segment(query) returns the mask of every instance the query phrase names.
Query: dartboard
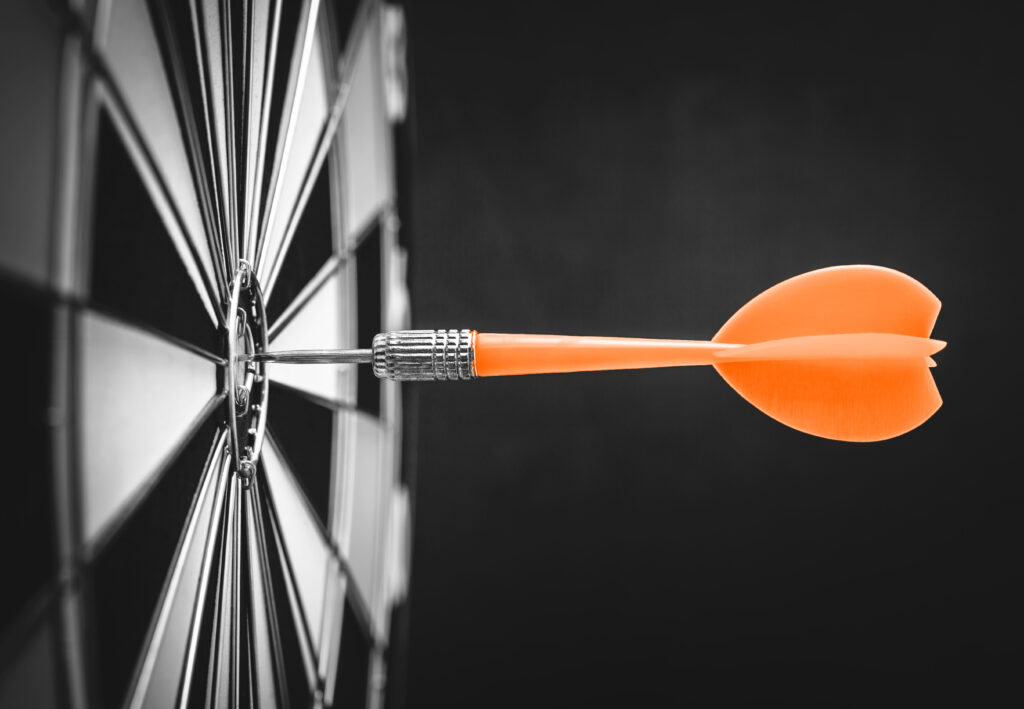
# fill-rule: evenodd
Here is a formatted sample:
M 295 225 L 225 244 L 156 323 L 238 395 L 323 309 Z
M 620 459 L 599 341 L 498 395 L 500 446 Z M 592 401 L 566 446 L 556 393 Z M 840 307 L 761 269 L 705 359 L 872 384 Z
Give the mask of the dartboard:
M 405 595 L 410 504 L 402 460 L 403 396 L 397 383 L 376 380 L 367 366 L 256 364 L 247 356 L 262 349 L 363 347 L 379 331 L 408 326 L 406 196 L 401 196 L 408 140 L 404 12 L 396 4 L 318 0 L 4 0 L 0 5 L 0 91 L 4 114 L 0 139 L 0 288 L 7 324 L 0 360 L 5 379 L 6 486 L 0 498 L 4 576 L 0 589 L 0 707 L 364 706 L 382 701 L 392 611 Z

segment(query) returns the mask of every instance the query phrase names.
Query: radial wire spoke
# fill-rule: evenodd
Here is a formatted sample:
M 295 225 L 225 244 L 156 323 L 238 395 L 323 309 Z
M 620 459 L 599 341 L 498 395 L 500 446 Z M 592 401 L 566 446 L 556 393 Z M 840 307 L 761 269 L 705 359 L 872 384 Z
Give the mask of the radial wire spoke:
M 94 667 L 91 673 L 99 706 L 119 706 L 133 676 L 136 672 L 143 644 L 155 619 L 154 612 L 165 587 L 189 512 L 193 507 L 202 474 L 215 451 L 210 445 L 218 438 L 216 416 L 211 416 L 199 429 L 139 505 L 87 566 L 85 588 L 92 614 L 89 624 Z
M 298 61 L 293 64 L 294 71 L 286 98 L 273 174 L 267 198 L 257 251 L 256 270 L 262 281 L 283 245 L 286 222 L 300 191 L 319 138 L 325 126 L 328 113 L 326 71 L 317 25 L 319 10 L 319 0 L 311 0 L 307 13 L 301 24 L 300 44 L 296 47 Z
M 117 518 L 121 512 L 150 482 L 166 457 L 173 452 L 190 432 L 197 417 L 211 408 L 220 397 L 216 389 L 216 369 L 213 363 L 188 351 L 94 313 L 85 312 L 79 319 L 79 382 L 81 459 L 80 474 L 82 534 L 87 543 L 94 543 Z
M 194 1 L 166 2 L 162 0 L 147 0 L 153 18 L 165 63 L 171 71 L 171 84 L 176 96 L 200 204 L 207 232 L 206 239 L 213 258 L 219 292 L 225 292 L 230 275 L 227 269 L 227 260 L 224 255 L 213 176 L 210 169 L 212 161 L 211 136 L 208 116 L 205 107 L 202 66 Z
M 146 3 L 140 0 L 109 0 L 104 6 L 105 12 L 97 21 L 98 43 L 102 56 L 119 93 L 123 98 L 136 126 L 166 185 L 168 194 L 182 220 L 184 230 L 197 254 L 208 288 L 213 289 L 217 281 L 213 260 L 205 236 L 206 231 L 200 210 L 182 128 L 168 79 L 172 71 L 163 62 L 152 20 Z
M 348 305 L 351 301 L 348 264 L 341 263 L 298 308 L 291 312 L 288 321 L 272 340 L 274 350 L 321 349 L 345 349 L 355 345 L 352 334 L 355 324 Z M 356 375 L 351 366 L 334 366 L 310 367 L 299 365 L 269 364 L 267 373 L 273 381 L 281 382 L 327 400 L 339 403 L 352 403 L 352 384 Z
M 280 524 L 281 533 L 290 566 L 292 570 L 306 625 L 307 634 L 311 639 L 314 651 L 319 652 L 319 634 L 322 622 L 325 586 L 328 569 L 328 560 L 332 554 L 324 532 L 316 520 L 315 513 L 306 501 L 294 479 L 281 458 L 278 447 L 272 437 L 268 436 L 263 453 L 263 464 L 268 484 L 268 495 Z
M 174 221 L 164 219 L 151 197 L 160 195 L 147 186 L 123 139 L 126 135 L 116 127 L 113 118 L 115 114 L 102 111 L 99 120 L 96 174 L 96 196 L 93 211 L 93 248 L 90 278 L 90 296 L 93 301 L 111 311 L 123 314 L 192 343 L 209 353 L 218 348 L 215 316 L 205 288 L 195 277 L 189 252 L 180 248 L 181 242 L 173 236 Z
M 207 560 L 210 534 L 216 531 L 215 519 L 220 506 L 218 494 L 220 490 L 225 460 L 225 432 L 221 431 L 214 442 L 213 453 L 203 474 L 197 500 L 186 526 L 179 552 L 173 564 L 170 578 L 130 704 L 131 709 L 170 707 L 176 702 L 188 665 L 191 627 L 201 621 L 203 577 L 208 573 Z
M 229 272 L 233 272 L 237 262 L 236 235 L 232 228 L 233 222 L 231 218 L 234 202 L 232 193 L 229 160 L 231 149 L 228 130 L 227 102 L 231 99 L 227 82 L 230 58 L 225 56 L 224 45 L 224 33 L 219 0 L 196 0 L 203 59 L 202 68 L 204 83 L 205 110 L 210 119 L 211 145 L 215 178 L 214 182 L 221 227 L 222 242 Z

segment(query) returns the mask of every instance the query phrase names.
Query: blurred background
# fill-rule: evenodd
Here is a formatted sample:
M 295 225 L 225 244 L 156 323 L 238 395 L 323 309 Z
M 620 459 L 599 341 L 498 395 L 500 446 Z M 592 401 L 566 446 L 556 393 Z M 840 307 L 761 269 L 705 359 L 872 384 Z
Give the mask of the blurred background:
M 553 376 L 422 386 L 406 694 L 409 707 L 634 706 L 851 706 L 1006 705 L 1020 699 L 1020 502 L 1016 372 L 1018 263 L 1011 246 L 1020 238 L 1020 24 L 991 5 L 468 2 L 417 4 L 409 14 L 416 125 L 414 319 L 417 327 L 468 327 L 482 330 L 707 339 L 745 301 L 788 276 L 834 264 L 873 263 L 905 271 L 932 289 L 944 303 L 934 334 L 950 343 L 934 372 L 945 404 L 928 424 L 896 440 L 867 445 L 833 443 L 788 430 L 745 403 L 708 368 Z

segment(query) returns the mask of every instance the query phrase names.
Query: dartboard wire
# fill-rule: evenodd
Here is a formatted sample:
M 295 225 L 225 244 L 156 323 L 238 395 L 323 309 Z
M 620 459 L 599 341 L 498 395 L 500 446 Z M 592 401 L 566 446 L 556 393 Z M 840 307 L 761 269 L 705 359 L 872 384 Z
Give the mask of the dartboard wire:
M 264 292 L 265 302 L 269 302 L 281 266 L 292 241 L 298 223 L 324 162 L 327 157 L 338 121 L 330 113 L 328 119 L 322 128 L 313 157 L 304 174 L 299 194 L 289 212 L 279 248 L 272 253 L 264 252 L 264 258 L 262 262 L 265 283 Z
M 363 226 L 361 230 L 352 240 L 351 248 L 335 254 L 327 260 L 314 277 L 308 282 L 276 320 L 272 323 L 268 333 L 268 338 L 271 342 L 282 333 L 315 297 L 326 283 L 336 273 L 346 281 L 349 286 L 354 284 L 354 275 L 351 271 L 355 258 L 356 250 L 369 235 L 379 228 L 384 231 L 388 218 L 395 212 L 391 202 L 386 202 Z M 387 285 L 384 270 L 384 260 L 382 257 L 382 289 Z M 347 297 L 346 301 L 351 302 L 353 297 Z M 384 305 L 382 296 L 382 309 Z
M 238 498 L 240 483 L 237 476 L 229 475 L 221 524 L 222 533 L 219 565 L 213 577 L 217 580 L 215 625 L 211 645 L 210 670 L 207 689 L 207 706 L 237 706 L 238 686 L 237 666 L 240 655 L 238 644 L 240 616 L 238 578 L 239 527 Z
M 257 231 L 256 259 L 253 265 L 258 273 L 263 273 L 262 264 L 266 257 L 265 252 L 270 229 L 273 225 L 280 198 L 284 175 L 291 149 L 307 71 L 316 38 L 319 10 L 319 0 L 306 0 L 303 5 L 303 14 L 299 23 L 301 44 L 297 45 L 299 59 L 297 63 L 292 60 L 292 66 L 298 68 L 290 73 L 282 113 L 282 122 L 283 132 L 279 133 L 269 190 L 264 207 L 264 214 Z
M 261 670 L 275 667 L 280 654 L 275 654 L 275 629 L 271 628 L 275 617 L 272 590 L 269 580 L 268 562 L 263 542 L 258 493 L 258 480 L 254 479 L 243 493 L 243 510 L 245 518 L 246 552 L 248 577 L 249 623 L 249 643 L 255 667 Z M 258 671 L 253 673 L 260 706 L 272 707 L 280 705 L 277 678 L 284 676 L 269 672 Z
M 304 494 L 298 495 L 305 513 L 316 527 L 331 557 L 338 565 L 340 572 L 347 580 L 347 593 L 353 602 L 354 607 L 366 627 L 371 629 L 375 627 L 372 617 L 371 606 L 357 583 L 354 582 L 354 572 L 339 544 L 322 523 Z M 282 470 L 290 479 L 292 485 L 298 490 L 302 489 L 290 467 L 281 447 L 268 431 L 264 446 L 271 445 L 277 453 L 282 465 Z M 287 547 L 280 532 L 281 527 L 273 501 L 272 490 L 268 490 L 272 518 L 276 526 L 281 550 L 285 555 L 286 567 L 291 575 L 293 586 L 295 576 L 291 566 L 291 562 L 287 555 Z M 298 609 L 302 612 L 302 606 L 299 602 Z M 302 626 L 308 628 L 308 623 Z
M 216 587 L 212 585 L 214 564 L 222 540 L 221 527 L 223 520 L 227 486 L 231 478 L 231 461 L 227 453 L 226 443 L 227 431 L 222 429 L 220 436 L 222 455 L 217 476 L 217 487 L 214 493 L 214 508 L 211 515 L 200 575 L 200 582 L 193 609 L 185 660 L 177 704 L 180 709 L 184 709 L 191 694 L 193 678 L 197 662 L 198 645 L 203 625 L 203 612 L 207 605 L 207 594 L 216 592 Z
M 188 240 L 196 263 L 203 275 L 214 302 L 218 302 L 219 278 L 213 273 L 206 273 L 205 260 L 196 250 L 192 238 L 208 241 L 207 235 L 194 233 L 186 227 L 182 207 L 174 197 L 159 165 L 142 136 L 146 133 L 136 120 L 126 96 L 122 91 L 113 68 L 107 62 L 102 49 L 110 32 L 109 20 L 113 10 L 113 0 L 97 2 L 94 21 L 90 28 L 76 14 L 71 27 L 81 32 L 86 39 L 85 43 L 88 63 L 95 72 L 103 77 L 109 91 L 113 93 L 126 120 L 131 123 L 136 139 L 145 151 L 160 182 L 164 196 L 173 207 L 181 232 Z M 160 46 L 159 34 L 147 9 L 146 14 L 150 22 L 149 28 L 153 33 L 154 41 Z M 217 255 L 212 249 L 209 257 L 211 270 L 217 272 Z M 172 102 L 177 106 L 174 86 L 168 77 L 168 89 Z M 198 198 L 199 189 L 192 173 L 190 184 Z M 166 76 L 169 72 L 160 55 L 161 72 Z M 192 161 L 188 155 L 188 145 L 183 145 L 190 168 Z M 202 222 L 202 207 L 197 210 Z
M 248 64 L 250 68 L 247 84 L 248 99 L 246 103 L 248 127 L 246 146 L 246 171 L 241 252 L 246 260 L 253 263 L 255 257 L 254 230 L 259 209 L 260 197 L 258 187 L 262 173 L 271 99 L 273 91 L 274 58 L 280 17 L 280 2 L 275 2 L 253 3 L 251 10 L 250 30 L 252 39 L 248 44 Z
M 207 167 L 210 157 L 203 158 L 208 142 L 200 136 L 200 128 L 196 120 L 196 110 L 186 76 L 185 63 L 181 49 L 182 38 L 171 17 L 168 4 L 164 2 L 152 2 L 149 7 L 160 14 L 154 21 L 162 24 L 163 32 L 157 31 L 156 35 L 168 65 L 172 91 L 178 111 L 179 120 L 183 126 L 189 162 L 203 220 L 207 231 L 205 238 L 213 259 L 218 292 L 225 293 L 230 275 L 226 268 L 227 263 L 220 240 L 220 226 L 217 216 L 216 196 L 211 193 L 210 177 Z M 190 24 L 192 38 L 199 60 L 202 56 L 196 24 L 193 20 Z M 194 3 L 188 2 L 190 18 L 194 18 Z M 204 121 L 209 121 L 204 108 L 203 113 Z M 208 126 L 204 123 L 207 138 L 209 138 Z M 205 90 L 200 79 L 200 92 Z
M 205 32 L 200 22 L 197 0 L 188 0 L 197 60 L 197 69 L 199 76 L 200 95 L 199 99 L 206 133 L 206 139 L 203 144 L 206 154 L 204 158 L 201 154 L 202 150 L 197 151 L 195 158 L 196 163 L 203 166 L 204 175 L 206 179 L 205 190 L 209 195 L 211 206 L 210 220 L 211 228 L 207 239 L 223 273 L 222 294 L 227 292 L 229 282 L 234 272 L 234 265 L 231 264 L 225 251 L 226 234 L 222 218 L 224 211 L 222 196 L 218 187 L 218 176 L 221 165 L 216 141 L 215 120 L 210 107 L 212 102 L 209 96 L 212 92 L 207 75 L 210 71 L 208 65 L 210 61 L 206 44 Z
M 202 512 L 207 497 L 214 494 L 219 486 L 218 473 L 223 467 L 225 431 L 221 430 L 215 437 L 196 492 L 186 517 L 185 526 L 172 557 L 171 570 L 164 582 L 151 623 L 142 646 L 143 650 L 130 683 L 128 709 L 141 709 L 144 705 L 152 676 L 176 596 L 181 590 L 181 581 L 192 545 L 202 522 Z M 190 617 L 195 625 L 194 612 Z
M 239 216 L 239 194 L 240 172 L 244 172 L 244 165 L 240 165 L 241 157 L 238 148 L 239 136 L 245 134 L 245 115 L 235 115 L 239 104 L 244 105 L 244 95 L 239 99 L 237 92 L 245 83 L 245 66 L 236 67 L 236 49 L 233 34 L 236 21 L 244 35 L 245 18 L 235 18 L 230 3 L 222 3 L 221 29 L 225 91 L 227 99 L 225 103 L 226 124 L 227 180 L 226 218 L 228 223 L 228 256 L 232 263 L 237 264 L 238 260 L 240 233 Z M 236 68 L 240 70 L 241 76 L 237 75 Z M 244 14 L 244 0 L 242 4 Z
M 370 630 L 370 634 L 379 642 L 383 641 L 376 629 L 371 604 L 355 579 L 354 571 L 336 539 L 322 523 L 303 492 L 280 445 L 273 441 L 272 435 L 268 432 L 266 445 L 272 445 L 280 460 L 283 474 L 288 476 L 293 487 L 299 492 L 298 496 L 305 514 L 316 527 L 329 553 L 329 560 L 336 564 L 338 573 L 345 583 L 345 595 L 352 602 L 353 608 L 361 623 Z M 278 529 L 281 550 L 285 555 L 294 585 L 294 573 L 291 569 L 291 563 L 287 556 L 287 547 L 280 532 L 280 525 L 275 506 L 271 504 L 272 517 Z M 355 475 L 354 466 L 346 465 L 350 473 Z M 300 601 L 297 607 L 301 612 L 303 607 Z M 268 489 L 268 496 L 272 496 L 272 491 Z M 347 515 L 350 523 L 352 515 Z M 381 496 L 387 492 L 382 489 Z
M 333 693 L 328 691 L 333 685 L 333 673 L 337 669 L 343 620 L 345 596 L 348 583 L 348 579 L 342 571 L 341 565 L 333 555 L 329 561 L 329 568 L 325 578 L 325 609 L 320 629 L 322 644 L 317 671 L 320 684 L 318 688 L 322 698 L 332 697 Z
M 267 545 L 270 533 L 264 526 L 263 515 L 258 513 L 268 505 L 262 492 L 262 486 L 259 476 L 255 476 L 252 484 L 251 493 L 257 512 L 254 516 L 254 540 L 257 547 L 256 551 L 261 561 L 262 576 L 260 580 L 264 587 L 267 600 L 267 613 L 271 658 L 267 666 L 273 667 L 278 695 L 278 705 L 287 706 L 287 695 L 286 688 L 287 678 L 284 666 L 284 652 L 278 620 L 279 614 L 283 612 L 291 612 L 291 608 L 279 608 L 286 600 L 276 598 L 270 573 L 271 556 Z
M 87 540 L 82 537 L 83 531 L 79 520 L 77 533 L 80 539 L 78 563 L 80 567 L 93 561 L 102 551 L 110 540 L 127 520 L 131 518 L 153 489 L 208 419 L 217 409 L 223 407 L 224 392 L 216 392 L 195 418 L 169 452 L 123 504 L 104 523 L 91 539 Z M 81 362 L 80 352 L 75 358 Z
M 271 341 L 281 333 L 292 320 L 319 291 L 330 278 L 337 274 L 344 279 L 347 275 L 347 263 L 346 258 L 335 252 L 324 263 L 317 272 L 304 286 L 287 307 L 272 323 L 268 333 L 268 339 Z
M 77 321 L 67 304 L 58 301 L 53 308 L 53 358 L 51 408 L 51 453 L 53 464 L 54 500 L 58 545 L 58 583 L 61 590 L 60 611 L 63 642 L 60 652 L 63 656 L 71 705 L 75 709 L 80 709 L 86 693 L 86 678 L 81 600 L 76 588 L 79 568 L 81 498 L 75 461 L 79 459 L 74 415 L 77 408 L 74 380 Z
M 168 333 L 154 325 L 126 317 L 122 314 L 107 307 L 75 296 L 59 296 L 54 300 L 71 306 L 77 318 L 89 313 L 94 313 L 100 315 L 118 325 L 146 334 L 198 356 L 218 366 L 225 366 L 227 361 L 224 357 L 209 351 L 189 341 Z
M 232 197 L 229 158 L 228 119 L 226 112 L 230 98 L 225 85 L 228 70 L 224 56 L 223 29 L 219 8 L 221 0 L 194 0 L 205 4 L 203 13 L 196 12 L 195 18 L 198 24 L 203 60 L 200 64 L 204 87 L 204 106 L 210 118 L 211 157 L 215 170 L 214 188 L 218 195 L 218 214 L 221 224 L 221 243 L 228 273 L 233 273 L 238 261 L 236 236 L 232 229 L 231 215 L 234 203 Z
M 365 0 L 361 4 L 348 38 L 339 39 L 346 44 L 338 65 L 339 74 L 336 80 L 336 87 L 326 121 L 313 153 L 313 158 L 307 167 L 298 197 L 289 212 L 281 245 L 275 254 L 271 255 L 271 262 L 265 271 L 268 275 L 263 285 L 265 302 L 269 302 L 278 275 L 288 251 L 309 196 L 312 191 L 324 161 L 331 152 L 347 104 L 355 55 L 359 48 L 358 38 L 368 31 L 377 6 L 374 0 Z M 337 169 L 337 184 L 343 184 L 344 169 Z M 334 152 L 340 153 L 337 158 L 339 163 L 343 162 L 340 157 L 341 145 Z M 325 42 L 325 51 L 329 53 L 330 42 Z M 328 61 L 328 66 L 336 63 Z
M 278 39 L 280 31 L 281 2 L 271 2 L 271 16 L 261 18 L 259 25 L 262 29 L 260 35 L 266 39 L 259 56 L 254 49 L 252 59 L 254 66 L 259 66 L 258 79 L 254 79 L 251 89 L 252 95 L 260 97 L 257 111 L 253 112 L 254 101 L 250 107 L 250 115 L 257 127 L 254 141 L 250 135 L 250 159 L 252 167 L 248 176 L 246 199 L 246 220 L 243 238 L 243 251 L 245 259 L 254 264 L 256 256 L 256 235 L 262 199 L 261 187 L 265 168 L 270 113 L 275 87 L 274 77 L 277 58 Z
M 76 33 L 70 32 L 65 35 L 62 51 L 60 75 L 59 118 L 54 185 L 54 212 L 50 272 L 55 291 L 59 293 L 73 293 L 80 282 L 81 258 L 77 250 L 79 246 L 78 234 L 83 199 L 78 187 L 81 182 L 83 154 L 82 147 L 82 131 L 86 77 L 88 70 L 85 60 L 82 38 Z
M 271 376 L 271 381 L 274 386 L 281 387 L 298 396 L 310 402 L 328 410 L 342 412 L 354 412 L 359 410 L 354 403 L 336 400 L 321 396 L 300 388 L 275 379 Z M 354 365 L 339 365 L 342 366 L 356 366 Z
M 209 276 L 201 266 L 202 261 L 185 227 L 177 204 L 170 194 L 168 187 L 125 102 L 107 68 L 97 57 L 92 65 L 97 77 L 92 83 L 92 97 L 97 109 L 104 109 L 118 131 L 120 139 L 138 171 L 139 176 L 153 200 L 154 206 L 159 213 L 184 267 L 192 280 L 203 306 L 215 327 L 223 325 L 223 313 L 216 305 L 219 301 L 217 284 L 209 280 Z M 84 291 L 88 291 L 88 267 L 82 277 Z
M 273 538 L 283 573 L 287 596 L 283 603 L 286 610 L 291 613 L 298 636 L 308 686 L 312 689 L 316 683 L 317 671 L 315 659 L 316 655 L 311 627 L 308 621 L 304 607 L 299 597 L 297 585 L 297 577 L 290 558 L 281 523 L 274 500 L 274 492 L 268 483 L 265 495 L 265 503 L 272 530 L 264 537 L 268 539 Z M 269 432 L 264 445 L 271 445 Z M 329 546 L 328 538 L 324 537 L 325 546 Z

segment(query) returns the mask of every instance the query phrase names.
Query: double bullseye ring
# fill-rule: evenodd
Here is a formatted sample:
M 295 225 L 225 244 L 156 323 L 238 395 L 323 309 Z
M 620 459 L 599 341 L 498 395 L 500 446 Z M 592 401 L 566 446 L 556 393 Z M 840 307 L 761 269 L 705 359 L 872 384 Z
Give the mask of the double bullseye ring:
M 227 362 L 226 367 L 226 404 L 232 459 L 236 473 L 246 486 L 254 475 L 265 433 L 269 389 L 265 363 L 253 360 L 251 356 L 268 351 L 267 320 L 261 291 L 256 277 L 249 263 L 243 260 L 239 265 L 232 283 L 231 296 L 226 309 Z

